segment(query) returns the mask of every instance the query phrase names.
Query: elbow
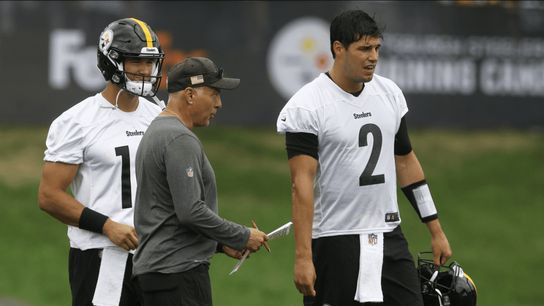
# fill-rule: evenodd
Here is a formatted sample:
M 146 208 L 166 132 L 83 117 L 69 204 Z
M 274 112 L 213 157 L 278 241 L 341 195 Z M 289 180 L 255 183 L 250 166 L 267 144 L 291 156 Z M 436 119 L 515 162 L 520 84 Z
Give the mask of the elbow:
M 183 226 L 187 226 L 192 224 L 192 218 L 189 216 L 185 216 L 187 215 L 179 216 L 178 214 L 178 220 L 179 224 Z
M 411 160 L 411 153 L 408 153 L 410 154 L 400 156 L 398 155 L 395 156 L 395 164 L 397 171 L 397 172 L 401 172 L 408 168 L 409 165 Z
M 291 190 L 293 194 L 295 194 L 301 192 L 308 189 L 308 188 L 313 189 L 313 186 L 315 178 L 315 173 L 307 173 L 303 175 L 296 175 L 292 176 L 291 183 Z
M 396 165 L 396 170 L 397 174 L 400 174 L 404 172 L 407 168 L 407 164 L 404 162 L 397 162 Z
M 294 199 L 298 197 L 301 191 L 300 184 L 298 184 L 294 181 L 292 181 L 291 186 L 291 197 Z
M 38 194 L 38 205 L 39 207 L 42 211 L 50 213 L 52 211 L 53 203 L 52 197 L 46 192 L 42 190 L 40 190 Z
M 186 208 L 181 210 L 176 210 L 176 213 L 179 224 L 188 227 L 197 227 L 201 226 L 203 221 L 210 219 L 210 212 L 206 205 L 203 201 L 200 200 Z
M 189 227 L 193 225 L 196 221 L 196 219 L 192 211 L 184 211 L 182 212 L 176 212 L 178 221 L 180 225 Z
M 306 180 L 300 181 L 292 181 L 291 190 L 291 197 L 293 205 L 305 204 L 309 205 L 310 203 L 313 204 L 314 191 L 313 188 L 313 181 Z

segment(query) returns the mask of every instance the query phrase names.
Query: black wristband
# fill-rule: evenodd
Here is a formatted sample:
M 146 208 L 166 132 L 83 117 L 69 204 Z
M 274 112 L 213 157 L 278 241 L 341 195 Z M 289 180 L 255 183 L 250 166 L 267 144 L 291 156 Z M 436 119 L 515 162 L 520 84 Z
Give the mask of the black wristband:
M 216 253 L 224 253 L 223 248 L 223 244 L 222 244 L 218 242 L 216 248 Z
M 108 218 L 108 217 L 89 208 L 85 207 L 82 212 L 79 221 L 79 228 L 101 234 L 103 233 L 103 227 Z

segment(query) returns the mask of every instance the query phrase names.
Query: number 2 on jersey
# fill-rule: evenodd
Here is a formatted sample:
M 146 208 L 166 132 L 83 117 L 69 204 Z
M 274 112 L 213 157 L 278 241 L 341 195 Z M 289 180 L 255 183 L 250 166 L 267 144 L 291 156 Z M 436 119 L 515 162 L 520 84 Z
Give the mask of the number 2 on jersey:
M 368 134 L 372 134 L 373 138 L 373 142 L 371 154 L 368 162 L 359 179 L 359 186 L 364 186 L 384 183 L 385 179 L 384 174 L 376 175 L 372 174 L 377 164 L 380 154 L 382 143 L 382 135 L 381 131 L 377 125 L 373 124 L 366 124 L 361 127 L 359 134 L 359 147 L 364 147 L 368 145 L 368 141 L 367 140 Z
M 121 186 L 122 192 L 122 207 L 123 209 L 132 207 L 131 192 L 130 168 L 130 163 L 129 146 L 124 146 L 115 148 L 116 156 L 121 156 L 122 160 Z

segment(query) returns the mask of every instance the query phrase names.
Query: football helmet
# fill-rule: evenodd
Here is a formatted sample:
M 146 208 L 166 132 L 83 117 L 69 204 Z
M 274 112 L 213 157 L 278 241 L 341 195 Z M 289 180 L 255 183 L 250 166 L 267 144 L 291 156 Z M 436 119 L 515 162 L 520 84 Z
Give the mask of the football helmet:
M 113 82 L 123 89 L 133 94 L 140 96 L 155 96 L 156 92 L 158 91 L 161 79 L 161 72 L 164 54 L 160 46 L 158 38 L 156 34 L 146 23 L 134 18 L 125 18 L 113 22 L 108 25 L 100 35 L 97 53 L 97 65 L 105 80 Z M 132 58 L 150 59 L 155 60 L 154 67 L 151 75 L 147 75 L 127 74 L 124 69 L 125 59 Z
M 465 273 L 459 264 L 455 261 L 446 266 L 436 266 L 432 259 L 432 252 L 423 252 L 418 255 L 418 272 L 425 306 L 476 306 L 477 296 L 477 290 L 475 285 L 471 278 Z

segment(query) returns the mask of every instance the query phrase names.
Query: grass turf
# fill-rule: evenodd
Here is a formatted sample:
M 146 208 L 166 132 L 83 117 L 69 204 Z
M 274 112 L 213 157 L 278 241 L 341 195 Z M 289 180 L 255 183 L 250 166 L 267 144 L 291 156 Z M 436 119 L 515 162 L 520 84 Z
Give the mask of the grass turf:
M 539 220 L 544 214 L 544 135 L 535 133 L 506 131 L 484 132 L 452 131 L 411 131 L 412 143 L 424 169 L 440 213 L 441 221 L 454 252 L 454 257 L 478 285 L 478 305 L 528 306 L 541 304 L 544 294 L 539 287 L 544 246 Z M 0 255 L 0 297 L 14 298 L 35 306 L 70 305 L 67 271 L 68 244 L 64 226 L 38 209 L 36 197 L 46 133 L 46 128 L 24 128 L 1 128 L 0 133 L 0 199 L 2 211 L 0 219 L 0 241 L 3 246 Z M 290 182 L 282 138 L 270 129 L 224 128 L 213 127 L 196 130 L 217 173 L 220 213 L 223 217 L 249 226 L 254 218 L 262 230 L 268 231 L 290 219 Z M 301 299 L 292 282 L 293 238 L 289 237 L 270 242 L 272 253 L 260 252 L 253 255 L 235 275 L 227 276 L 235 261 L 222 255 L 214 256 L 211 268 L 214 304 L 219 306 L 244 305 L 280 306 L 301 305 Z M 399 199 L 404 231 L 413 254 L 430 248 L 430 237 L 401 193 Z

